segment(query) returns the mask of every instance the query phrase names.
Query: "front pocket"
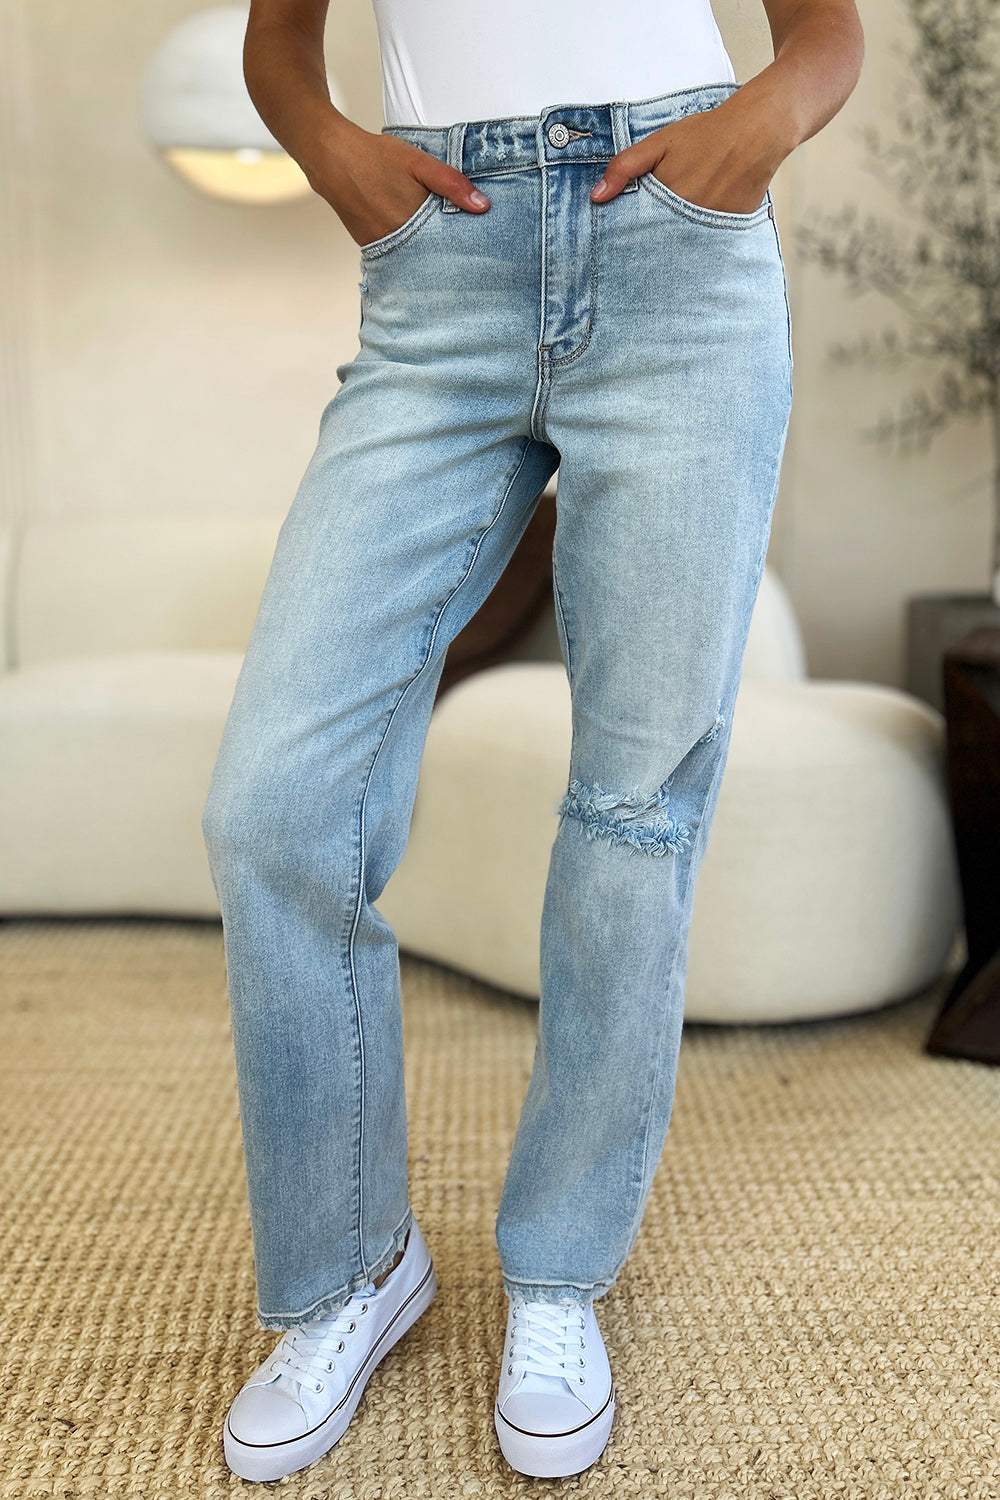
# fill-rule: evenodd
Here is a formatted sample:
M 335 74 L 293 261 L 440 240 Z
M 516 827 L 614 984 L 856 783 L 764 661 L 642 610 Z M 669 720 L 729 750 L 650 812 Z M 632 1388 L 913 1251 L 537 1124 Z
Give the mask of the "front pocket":
M 736 229 L 750 227 L 771 214 L 771 197 L 769 189 L 758 208 L 748 213 L 732 212 L 713 209 L 691 202 L 676 193 L 650 171 L 638 177 L 639 182 L 651 195 L 682 216 L 692 221 L 719 228 Z
M 395 249 L 411 237 L 430 217 L 433 212 L 443 201 L 441 195 L 431 192 L 404 223 L 389 233 L 359 247 L 362 259 L 366 261 L 380 257 Z

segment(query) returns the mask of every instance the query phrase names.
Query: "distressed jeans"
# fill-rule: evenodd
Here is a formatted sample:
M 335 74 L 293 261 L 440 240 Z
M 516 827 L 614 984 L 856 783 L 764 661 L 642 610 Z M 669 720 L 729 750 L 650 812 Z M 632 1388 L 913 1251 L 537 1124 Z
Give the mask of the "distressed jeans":
M 425 738 L 447 645 L 489 595 L 558 466 L 554 572 L 558 628 L 572 693 L 572 751 L 551 856 L 541 927 L 541 994 L 535 1059 L 495 1224 L 505 1289 L 540 1300 L 599 1297 L 611 1287 L 635 1241 L 671 1116 L 680 1041 L 691 895 L 722 777 L 748 625 L 762 573 L 791 401 L 791 336 L 784 272 L 769 194 L 752 213 L 714 211 L 685 200 L 648 173 L 603 205 L 588 197 L 611 154 L 685 114 L 714 107 L 739 85 L 723 81 L 640 101 L 554 105 L 535 116 L 386 129 L 465 172 L 492 202 L 477 216 L 432 193 L 400 228 L 361 248 L 359 351 L 336 369 L 338 388 L 321 415 L 317 445 L 282 526 L 223 734 L 202 823 L 222 918 L 261 1327 L 281 1329 L 330 1310 L 389 1266 L 410 1225 L 398 944 L 375 904 L 405 848 Z

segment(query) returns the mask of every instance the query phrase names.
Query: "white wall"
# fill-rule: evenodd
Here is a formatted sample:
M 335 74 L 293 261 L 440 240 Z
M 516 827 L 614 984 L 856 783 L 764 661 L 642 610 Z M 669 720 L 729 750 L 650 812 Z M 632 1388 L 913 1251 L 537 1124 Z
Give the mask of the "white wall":
M 188 0 L 87 0 L 8 0 L 0 10 L 0 57 L 5 75 L 0 106 L 0 361 L 0 475 L 7 514 L 160 509 L 285 510 L 314 444 L 320 411 L 336 389 L 335 367 L 356 350 L 359 275 L 355 246 L 328 205 L 314 197 L 289 206 L 242 208 L 205 199 L 172 175 L 141 139 L 137 86 L 150 51 L 171 24 L 197 7 Z M 848 299 L 838 284 L 795 262 L 790 223 L 816 206 L 879 195 L 862 170 L 854 131 L 864 119 L 885 119 L 899 62 L 891 50 L 899 31 L 896 6 L 864 0 L 868 54 L 863 82 L 836 120 L 783 165 L 774 187 L 791 288 L 795 355 L 795 404 L 770 557 L 788 583 L 801 613 L 813 672 L 896 682 L 900 671 L 901 600 L 916 589 L 985 586 L 989 516 L 986 489 L 960 490 L 989 464 L 986 430 L 959 430 L 922 459 L 901 461 L 862 445 L 857 431 L 886 400 L 885 377 L 830 366 L 829 340 L 881 316 L 881 310 Z M 383 123 L 371 0 L 332 0 L 327 49 L 353 118 L 371 130 Z M 742 79 L 771 56 L 760 0 L 717 0 L 717 13 Z
M 895 411 L 899 394 L 934 372 L 926 365 L 891 374 L 835 364 L 829 355 L 831 343 L 892 322 L 892 307 L 876 295 L 850 299 L 841 282 L 797 261 L 791 247 L 793 222 L 807 222 L 814 211 L 853 202 L 884 216 L 899 215 L 868 168 L 858 134 L 867 123 L 892 131 L 896 94 L 911 38 L 896 0 L 866 0 L 859 6 L 866 33 L 866 59 L 860 83 L 843 109 L 823 131 L 797 149 L 781 169 L 780 231 L 788 252 L 795 364 L 793 415 L 772 544 L 772 558 L 789 585 L 803 621 L 811 670 L 816 674 L 897 682 L 903 671 L 903 600 L 914 592 L 954 590 L 988 591 L 991 520 L 988 471 L 992 461 L 987 424 L 962 424 L 945 433 L 925 454 L 902 458 L 860 439 L 881 411 Z
M 35 355 L 33 390 L 37 444 L 35 492 L 15 497 L 15 504 L 51 511 L 99 508 L 272 509 L 287 506 L 313 443 L 320 411 L 335 389 L 334 366 L 352 353 L 357 327 L 357 278 L 352 242 L 331 210 L 318 197 L 282 207 L 239 207 L 206 199 L 173 175 L 145 144 L 138 119 L 137 89 L 148 55 L 166 30 L 194 8 L 189 0 L 89 0 L 85 7 L 62 0 L 7 0 L 0 28 L 22 22 L 36 119 L 34 140 L 18 159 L 34 218 L 34 258 L 28 338 Z M 368 17 L 361 0 L 334 0 L 330 39 L 346 62 L 341 71 L 348 100 L 372 117 L 371 91 L 378 74 L 365 46 Z

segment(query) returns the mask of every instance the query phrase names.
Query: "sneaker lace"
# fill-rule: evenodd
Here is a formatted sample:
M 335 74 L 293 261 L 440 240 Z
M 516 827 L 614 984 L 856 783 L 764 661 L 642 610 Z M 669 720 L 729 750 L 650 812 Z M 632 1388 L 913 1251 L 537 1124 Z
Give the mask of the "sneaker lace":
M 374 1295 L 376 1287 L 371 1283 L 353 1294 L 339 1311 L 295 1325 L 283 1336 L 268 1364 L 269 1372 L 300 1387 L 304 1386 L 321 1393 L 325 1383 L 321 1376 L 332 1372 L 336 1365 L 334 1354 L 342 1352 L 346 1348 L 345 1337 L 356 1330 L 358 1318 L 368 1311 L 368 1299 Z
M 516 1301 L 512 1309 L 513 1324 L 508 1352 L 508 1373 L 550 1376 L 582 1384 L 586 1378 L 581 1372 L 587 1361 L 582 1352 L 586 1347 L 583 1331 L 586 1325 L 582 1305 L 564 1298 L 560 1303 Z

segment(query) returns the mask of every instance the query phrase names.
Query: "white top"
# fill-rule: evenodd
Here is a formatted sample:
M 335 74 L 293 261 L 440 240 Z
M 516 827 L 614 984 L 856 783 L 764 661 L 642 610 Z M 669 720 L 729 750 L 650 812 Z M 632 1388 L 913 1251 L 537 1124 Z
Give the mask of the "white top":
M 373 0 L 382 67 L 384 124 L 444 127 L 457 122 L 540 113 L 549 106 L 638 100 L 705 83 L 737 80 L 708 0 L 629 0 L 613 7 L 601 0 L 398 0 Z

